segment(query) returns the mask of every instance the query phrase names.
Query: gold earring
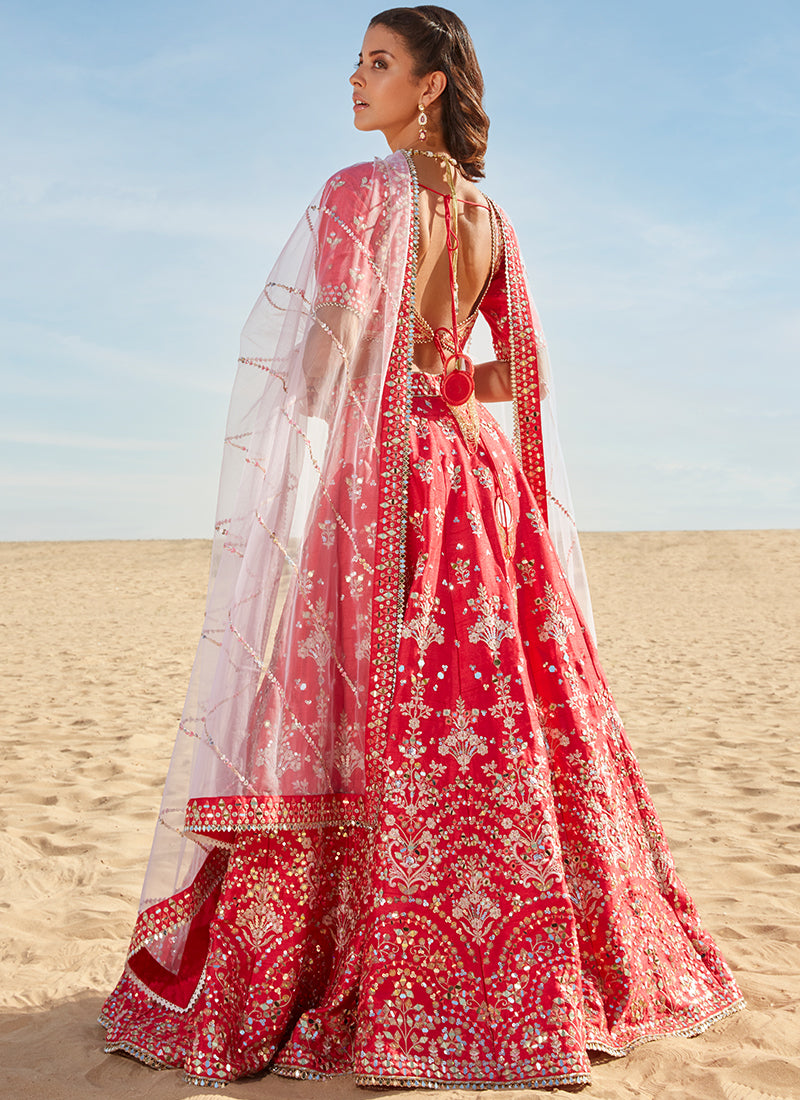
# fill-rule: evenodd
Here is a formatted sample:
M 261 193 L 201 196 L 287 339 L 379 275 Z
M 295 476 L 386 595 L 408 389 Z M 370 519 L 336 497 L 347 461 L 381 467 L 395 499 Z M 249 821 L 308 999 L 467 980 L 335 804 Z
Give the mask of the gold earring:
M 426 128 L 428 120 L 425 111 L 424 105 L 421 101 L 418 106 L 419 113 L 418 122 L 420 128 L 419 131 L 418 139 L 422 144 L 427 140 L 427 132 Z

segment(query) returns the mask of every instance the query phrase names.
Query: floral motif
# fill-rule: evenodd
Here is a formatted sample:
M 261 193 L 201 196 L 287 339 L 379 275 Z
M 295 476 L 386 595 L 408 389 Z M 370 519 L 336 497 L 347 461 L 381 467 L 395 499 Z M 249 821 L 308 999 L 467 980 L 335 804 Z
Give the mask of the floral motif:
M 561 648 L 566 648 L 568 636 L 574 634 L 576 629 L 574 618 L 568 614 L 566 608 L 571 602 L 564 592 L 556 592 L 551 583 L 547 580 L 544 585 L 545 596 L 537 600 L 537 604 L 543 607 L 546 612 L 546 616 L 539 629 L 539 640 L 544 641 L 552 637 Z
M 513 731 L 517 715 L 525 709 L 523 702 L 513 698 L 511 687 L 511 674 L 494 676 L 492 681 L 497 695 L 497 701 L 490 709 L 490 714 L 502 722 L 503 728 L 510 733 Z
M 457 584 L 463 586 L 468 584 L 470 580 L 471 568 L 469 561 L 462 559 L 456 559 L 452 564 L 452 568 Z
M 512 638 L 514 631 L 511 622 L 503 618 L 500 613 L 500 597 L 496 594 L 490 594 L 482 583 L 478 588 L 478 595 L 476 599 L 467 601 L 467 606 L 478 613 L 477 621 L 468 629 L 468 638 L 472 645 L 482 641 L 488 648 L 496 665 L 500 664 L 500 647 L 504 639 Z
M 433 461 L 429 459 L 421 459 L 413 464 L 413 468 L 418 471 L 419 476 L 422 481 L 430 483 L 433 479 Z
M 518 572 L 522 579 L 522 583 L 529 586 L 533 586 L 537 583 L 538 571 L 537 565 L 535 561 L 523 560 L 515 562 Z
M 353 500 L 358 499 L 362 494 L 364 480 L 363 476 L 349 475 L 344 478 L 348 496 Z
M 282 928 L 282 921 L 279 907 L 276 903 L 274 883 L 266 872 L 262 872 L 255 881 L 253 895 L 250 901 L 238 909 L 234 923 L 241 929 L 252 949 L 259 952 L 265 948 L 269 941 L 275 938 Z
M 407 726 L 412 733 L 419 730 L 423 722 L 433 713 L 433 708 L 423 702 L 425 691 L 429 681 L 417 672 L 411 676 L 412 684 L 409 701 L 398 704 L 401 713 L 407 717 Z
M 327 664 L 332 652 L 332 646 L 328 631 L 333 619 L 333 613 L 328 610 L 325 598 L 320 598 L 311 609 L 303 611 L 303 618 L 313 624 L 310 630 L 302 637 L 298 650 L 301 657 L 311 656 L 321 670 Z
M 367 579 L 364 573 L 353 571 L 345 575 L 345 581 L 350 591 L 350 593 L 355 599 L 363 595 L 365 584 Z
M 319 523 L 323 545 L 330 548 L 334 542 L 337 524 L 332 519 L 327 519 Z
M 419 661 L 423 662 L 428 648 L 433 644 L 440 644 L 444 642 L 444 632 L 442 628 L 436 621 L 434 616 L 440 606 L 440 599 L 432 593 L 430 584 L 425 584 L 421 594 L 411 593 L 411 601 L 417 608 L 417 614 L 412 618 L 408 618 L 402 629 L 403 637 L 413 638 L 418 646 L 420 656 Z
M 487 936 L 490 925 L 501 918 L 502 911 L 493 895 L 492 883 L 484 869 L 479 867 L 476 859 L 471 859 L 468 864 L 463 890 L 453 909 L 453 915 L 466 931 L 469 938 L 478 944 L 482 944 Z
M 355 724 L 350 720 L 346 711 L 340 714 L 334 748 L 334 763 L 337 771 L 345 782 L 350 782 L 356 774 L 363 769 L 363 746 L 357 742 Z
M 454 711 L 445 710 L 443 714 L 450 731 L 441 744 L 441 750 L 445 753 L 453 756 L 461 771 L 466 771 L 475 753 L 486 753 L 488 749 L 487 741 L 476 732 L 474 723 L 481 712 L 476 708 L 468 710 L 462 697 L 458 697 Z
M 524 884 L 534 886 L 542 893 L 549 891 L 556 881 L 561 869 L 561 863 L 554 831 L 548 821 L 544 819 L 531 829 L 524 829 L 514 825 L 510 818 L 503 822 L 508 828 L 508 850 L 507 857 Z
M 481 515 L 479 511 L 475 509 L 470 509 L 466 511 L 466 516 L 473 534 L 478 534 L 482 531 L 483 527 Z
M 482 465 L 477 465 L 471 472 L 479 484 L 484 488 L 488 490 L 494 489 L 494 476 L 491 470 L 487 467 Z

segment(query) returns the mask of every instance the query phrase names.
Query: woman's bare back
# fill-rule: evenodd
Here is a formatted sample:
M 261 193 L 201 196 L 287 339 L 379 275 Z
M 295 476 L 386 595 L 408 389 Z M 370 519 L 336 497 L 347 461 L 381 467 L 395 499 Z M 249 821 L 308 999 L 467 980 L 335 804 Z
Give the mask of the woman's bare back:
M 442 164 L 429 158 L 415 158 L 419 184 L 419 236 L 415 304 L 416 311 L 431 330 L 443 327 L 452 332 L 452 303 L 445 212 L 450 193 Z M 457 254 L 458 316 L 459 323 L 467 321 L 474 312 L 490 279 L 497 253 L 496 232 L 493 226 L 493 214 L 485 197 L 475 185 L 458 176 L 456 184 L 458 249 Z M 442 370 L 442 360 L 434 340 L 416 343 L 414 360 L 421 369 L 435 373 Z

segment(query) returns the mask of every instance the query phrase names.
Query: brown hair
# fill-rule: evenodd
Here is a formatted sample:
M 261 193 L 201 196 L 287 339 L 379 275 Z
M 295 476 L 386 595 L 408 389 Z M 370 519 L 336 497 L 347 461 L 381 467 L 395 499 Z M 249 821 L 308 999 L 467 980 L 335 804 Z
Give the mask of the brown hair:
M 443 134 L 446 146 L 466 177 L 473 180 L 483 177 L 489 122 L 482 105 L 484 82 L 469 32 L 460 18 L 447 9 L 432 5 L 388 9 L 372 18 L 369 26 L 384 26 L 402 37 L 415 60 L 415 76 L 419 78 L 435 71 L 442 71 L 447 76 L 447 85 L 441 97 Z

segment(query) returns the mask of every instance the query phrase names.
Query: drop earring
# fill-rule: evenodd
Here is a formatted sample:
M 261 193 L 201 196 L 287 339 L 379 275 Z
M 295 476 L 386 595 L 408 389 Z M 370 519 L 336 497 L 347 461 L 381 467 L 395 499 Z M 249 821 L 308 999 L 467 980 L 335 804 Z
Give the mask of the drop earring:
M 424 105 L 421 101 L 418 106 L 419 113 L 418 122 L 420 128 L 419 131 L 418 139 L 422 144 L 427 140 L 427 132 L 426 128 L 428 120 L 425 111 Z

